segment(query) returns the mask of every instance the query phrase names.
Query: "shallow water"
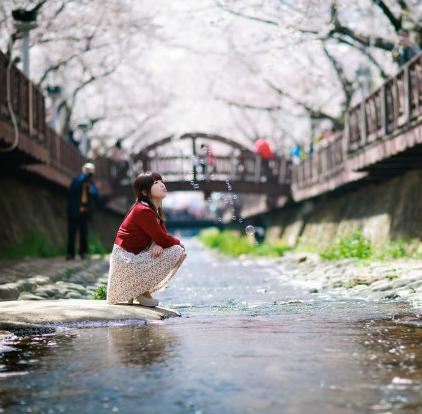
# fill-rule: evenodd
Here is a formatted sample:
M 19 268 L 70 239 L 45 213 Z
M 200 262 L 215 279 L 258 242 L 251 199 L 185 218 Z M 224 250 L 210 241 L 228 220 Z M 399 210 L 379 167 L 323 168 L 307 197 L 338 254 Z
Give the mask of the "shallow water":
M 11 344 L 16 350 L 5 353 L 0 361 L 0 405 L 4 412 L 63 413 L 262 413 L 422 413 L 422 332 L 420 320 L 404 303 L 372 303 L 311 294 L 292 288 L 287 274 L 281 276 L 270 259 L 247 262 L 221 258 L 189 242 L 189 258 L 170 286 L 158 295 L 164 305 L 176 307 L 184 317 L 159 322 L 115 325 L 86 329 L 68 329 L 58 334 L 23 339 Z

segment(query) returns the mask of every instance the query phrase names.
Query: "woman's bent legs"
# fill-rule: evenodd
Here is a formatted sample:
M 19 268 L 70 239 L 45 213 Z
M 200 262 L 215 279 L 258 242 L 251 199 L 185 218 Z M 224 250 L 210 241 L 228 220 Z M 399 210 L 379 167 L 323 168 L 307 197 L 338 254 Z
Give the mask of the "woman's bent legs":
M 184 260 L 186 256 L 184 249 L 181 246 L 177 245 L 164 249 L 160 257 L 156 258 L 152 258 L 149 252 L 145 251 L 137 255 L 127 252 L 118 246 L 114 247 L 110 262 L 110 270 L 107 293 L 107 297 L 108 303 L 126 303 L 132 299 L 144 294 L 146 296 L 163 288 L 175 274 Z

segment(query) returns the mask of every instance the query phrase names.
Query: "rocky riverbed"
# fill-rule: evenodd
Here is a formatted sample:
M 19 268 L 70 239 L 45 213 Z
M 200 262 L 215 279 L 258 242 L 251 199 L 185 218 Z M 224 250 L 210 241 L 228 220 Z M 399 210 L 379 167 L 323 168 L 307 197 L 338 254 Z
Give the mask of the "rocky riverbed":
M 274 271 L 289 278 L 292 284 L 307 289 L 312 293 L 324 293 L 354 298 L 359 298 L 378 301 L 383 300 L 390 300 L 405 301 L 416 307 L 422 307 L 422 261 L 414 259 L 401 259 L 380 262 L 355 259 L 349 259 L 334 261 L 322 261 L 317 254 L 301 253 L 287 253 L 283 258 L 275 260 Z
M 95 290 L 98 283 L 107 283 L 108 265 L 108 257 L 94 256 L 90 260 L 82 261 L 67 261 L 61 258 L 47 259 L 29 259 L 16 262 L 5 262 L 0 265 L 0 300 L 32 300 L 55 299 L 85 299 L 90 297 Z
M 241 257 L 240 261 L 246 266 L 257 261 L 262 262 L 276 275 L 288 279 L 294 285 L 306 289 L 312 293 L 324 293 L 373 300 L 400 300 L 408 302 L 417 307 L 422 306 L 422 261 L 414 259 L 401 259 L 379 262 L 352 259 L 333 261 L 323 261 L 316 254 L 295 252 L 276 259 Z M 109 257 L 94 257 L 87 261 L 68 262 L 61 258 L 51 259 L 34 259 L 0 265 L 0 300 L 89 299 L 100 282 L 106 284 L 107 280 Z

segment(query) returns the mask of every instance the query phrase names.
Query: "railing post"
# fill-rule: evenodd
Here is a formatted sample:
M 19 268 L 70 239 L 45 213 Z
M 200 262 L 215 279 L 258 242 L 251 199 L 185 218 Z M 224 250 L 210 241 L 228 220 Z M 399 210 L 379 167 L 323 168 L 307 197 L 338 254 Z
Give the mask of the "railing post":
M 404 67 L 403 79 L 404 85 L 403 91 L 404 89 L 404 103 L 405 121 L 406 123 L 410 122 L 411 118 L 411 90 L 410 77 L 409 64 Z
M 387 105 L 386 86 L 385 82 L 381 87 L 380 94 L 380 101 L 381 109 L 380 107 L 381 119 L 381 128 L 382 134 L 383 136 L 387 135 L 388 131 L 388 126 Z
M 360 146 L 365 146 L 366 142 L 367 144 L 368 132 L 366 110 L 365 104 L 366 100 L 364 99 L 363 99 L 360 105 L 360 111 L 361 115 L 360 120 L 361 139 Z
M 284 157 L 282 155 L 279 159 L 279 170 L 278 183 L 281 184 L 285 182 L 285 173 L 286 161 Z
M 255 176 L 254 178 L 255 182 L 260 182 L 261 170 L 261 157 L 258 155 L 256 155 L 255 160 Z
M 344 128 L 343 130 L 342 149 L 344 156 L 346 159 L 346 155 L 349 151 L 350 145 L 350 130 L 349 115 L 349 111 L 346 112 Z

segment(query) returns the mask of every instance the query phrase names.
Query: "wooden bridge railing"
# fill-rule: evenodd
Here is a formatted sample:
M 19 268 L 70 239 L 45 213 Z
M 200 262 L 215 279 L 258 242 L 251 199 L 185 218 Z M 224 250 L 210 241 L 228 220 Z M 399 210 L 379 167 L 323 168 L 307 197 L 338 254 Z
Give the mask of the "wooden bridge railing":
M 260 157 L 252 153 L 229 156 L 216 156 L 214 165 L 207 165 L 207 174 L 212 177 L 212 180 L 224 180 L 228 179 L 245 182 L 262 182 L 263 180 L 281 184 L 291 184 L 291 161 L 284 157 L 275 157 L 269 161 L 268 167 L 265 166 Z M 176 181 L 193 180 L 193 167 L 197 167 L 197 180 L 207 179 L 202 174 L 201 168 L 196 160 L 189 156 L 183 155 L 175 156 L 144 157 L 139 169 L 154 171 L 159 171 L 167 180 Z
M 71 178 L 80 172 L 83 164 L 88 161 L 72 143 L 56 133 L 53 129 L 49 127 L 46 121 L 45 98 L 40 89 L 24 76 L 22 72 L 14 65 L 9 66 L 9 62 L 5 55 L 0 52 L 0 120 L 12 126 L 12 119 L 7 98 L 7 87 L 10 91 L 11 103 L 19 131 L 19 149 L 35 157 L 39 157 L 38 161 L 52 168 L 55 172 Z M 118 181 L 111 176 L 116 163 L 104 157 L 100 157 L 95 160 L 96 170 L 96 177 L 105 193 L 111 193 Z
M 316 183 L 323 181 L 335 174 L 344 167 L 346 159 L 365 147 L 378 140 L 383 139 L 395 132 L 409 125 L 422 116 L 422 54 L 420 54 L 401 68 L 395 76 L 389 79 L 380 87 L 374 91 L 361 102 L 348 110 L 344 131 L 338 134 L 334 139 L 327 142 L 326 146 L 318 150 L 307 159 L 293 167 L 293 184 L 298 188 L 310 187 Z
M 343 148 L 344 142 L 342 133 L 339 133 L 331 140 L 324 145 L 320 147 L 310 156 L 299 164 L 293 166 L 293 182 L 299 185 L 304 185 L 309 186 L 325 180 L 336 174 L 342 167 L 344 159 L 344 152 Z
M 5 55 L 0 52 L 0 118 L 11 123 L 11 116 L 7 101 L 7 85 L 9 84 L 11 101 L 11 105 L 17 121 L 20 131 L 24 133 L 39 145 L 46 146 L 46 130 L 44 97 L 41 91 L 31 82 L 13 65 L 9 68 L 8 61 Z M 9 69 L 9 82 L 7 80 L 7 73 Z

